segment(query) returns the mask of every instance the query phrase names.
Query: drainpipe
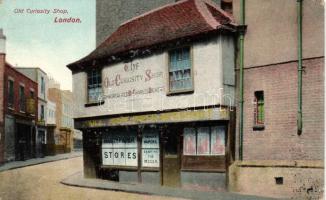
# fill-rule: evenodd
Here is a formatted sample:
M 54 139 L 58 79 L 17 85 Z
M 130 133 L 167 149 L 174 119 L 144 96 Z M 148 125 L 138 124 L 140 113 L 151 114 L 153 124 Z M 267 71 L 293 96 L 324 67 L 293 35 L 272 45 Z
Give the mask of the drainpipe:
M 240 24 L 239 29 L 240 27 L 239 34 L 239 54 L 240 59 L 239 61 L 240 75 L 239 79 L 240 83 L 239 82 L 240 88 L 239 94 L 240 98 L 240 105 L 239 132 L 239 159 L 243 161 L 243 111 L 244 97 L 243 99 L 244 93 L 244 36 L 246 27 L 245 24 L 245 0 L 240 0 Z
M 303 0 L 297 0 L 297 11 L 298 35 L 298 104 L 297 123 L 297 134 L 301 136 L 303 124 L 302 119 L 302 73 L 303 69 L 302 62 L 302 6 Z

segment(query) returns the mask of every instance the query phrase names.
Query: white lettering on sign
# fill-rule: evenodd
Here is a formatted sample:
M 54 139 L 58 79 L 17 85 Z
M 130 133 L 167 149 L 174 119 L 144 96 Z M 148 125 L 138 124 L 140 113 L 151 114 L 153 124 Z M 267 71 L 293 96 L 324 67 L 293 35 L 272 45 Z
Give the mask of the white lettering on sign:
M 154 130 L 146 130 L 143 132 L 142 143 L 142 166 L 145 167 L 159 167 L 159 136 L 158 131 L 153 129 Z
M 159 149 L 143 149 L 142 154 L 143 152 L 142 157 L 142 166 L 145 167 L 159 167 Z

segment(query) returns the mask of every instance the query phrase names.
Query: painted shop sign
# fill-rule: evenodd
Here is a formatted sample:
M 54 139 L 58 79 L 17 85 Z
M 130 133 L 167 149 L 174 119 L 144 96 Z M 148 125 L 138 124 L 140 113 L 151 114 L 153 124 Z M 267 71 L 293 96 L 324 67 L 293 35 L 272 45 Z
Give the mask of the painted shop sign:
M 110 68 L 110 72 L 104 74 L 103 83 L 105 94 L 103 98 L 110 99 L 120 98 L 133 96 L 138 95 L 145 95 L 147 94 L 165 92 L 164 81 L 164 73 L 160 68 L 156 69 L 151 66 L 141 65 L 139 61 L 134 61 L 136 62 L 127 63 L 117 66 L 113 68 Z M 155 81 L 156 79 L 160 79 L 160 81 Z
M 157 130 L 146 130 L 143 132 L 142 141 L 142 166 L 145 167 L 159 167 L 159 135 Z
M 138 146 L 136 133 L 116 132 L 104 134 L 102 144 L 102 164 L 109 166 L 131 166 L 133 167 L 138 166 L 138 159 L 137 150 Z M 159 167 L 159 133 L 155 130 L 144 130 L 142 138 L 142 167 Z
M 137 166 L 137 159 L 138 161 L 137 152 L 137 138 L 136 133 L 131 134 L 121 133 L 114 133 L 110 134 L 106 134 L 102 142 L 102 163 L 103 165 L 126 166 Z

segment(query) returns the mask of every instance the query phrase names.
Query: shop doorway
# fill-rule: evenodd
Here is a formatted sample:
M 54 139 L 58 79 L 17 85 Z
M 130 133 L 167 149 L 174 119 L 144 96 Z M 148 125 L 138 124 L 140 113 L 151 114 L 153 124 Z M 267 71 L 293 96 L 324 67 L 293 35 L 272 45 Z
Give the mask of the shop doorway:
M 162 173 L 162 182 L 164 186 L 175 187 L 180 187 L 181 184 L 180 179 L 181 160 L 180 151 L 180 130 L 178 129 L 170 129 L 165 132 L 165 135 L 163 139 L 163 144 Z

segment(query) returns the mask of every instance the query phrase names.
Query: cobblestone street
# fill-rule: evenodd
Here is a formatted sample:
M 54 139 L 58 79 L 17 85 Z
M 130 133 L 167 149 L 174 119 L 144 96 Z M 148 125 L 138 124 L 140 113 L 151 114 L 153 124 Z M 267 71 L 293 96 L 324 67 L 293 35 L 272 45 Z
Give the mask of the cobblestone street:
M 108 191 L 92 189 L 73 187 L 67 186 L 60 183 L 61 180 L 72 174 L 82 171 L 82 157 L 69 159 L 27 167 L 1 172 L 0 173 L 0 200 L 13 200 L 32 199 L 36 200 L 41 199 L 58 199 L 63 200 L 67 199 L 71 200 L 94 199 L 111 199 L 115 200 L 130 199 L 132 200 L 147 199 L 161 200 L 166 199 L 177 199 L 157 196 L 142 195 L 120 192 Z

